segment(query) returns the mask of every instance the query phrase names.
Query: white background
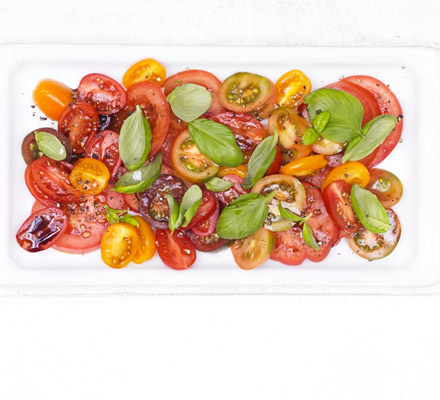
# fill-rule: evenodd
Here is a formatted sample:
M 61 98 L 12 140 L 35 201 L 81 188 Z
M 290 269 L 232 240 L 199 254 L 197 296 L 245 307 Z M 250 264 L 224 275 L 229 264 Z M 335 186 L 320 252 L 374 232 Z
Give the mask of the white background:
M 0 298 L 0 400 L 103 399 L 228 399 L 375 400 L 414 399 L 432 400 L 440 398 L 440 297 L 273 296 L 147 297 Z M 10 1 L 0 0 L 0 43 L 15 42 L 169 44 L 385 46 L 422 45 L 440 47 L 440 4 L 435 1 L 288 1 L 142 1 L 126 0 L 109 5 L 110 1 Z

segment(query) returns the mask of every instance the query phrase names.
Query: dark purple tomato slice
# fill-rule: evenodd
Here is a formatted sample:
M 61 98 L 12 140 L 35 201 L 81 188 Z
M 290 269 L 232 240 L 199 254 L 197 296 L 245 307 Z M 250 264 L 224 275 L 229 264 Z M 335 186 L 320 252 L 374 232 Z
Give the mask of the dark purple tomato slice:
M 224 191 L 220 192 L 214 192 L 217 198 L 223 205 L 227 205 L 240 196 L 249 192 L 240 185 L 243 183 L 243 179 L 237 175 L 233 174 L 228 174 L 223 177 L 224 180 L 234 183 L 234 186 Z
M 199 236 L 192 231 L 188 231 L 188 235 L 195 248 L 200 251 L 205 252 L 210 252 L 218 250 L 226 245 L 230 242 L 226 239 L 220 238 L 218 234 L 215 232 L 208 236 Z

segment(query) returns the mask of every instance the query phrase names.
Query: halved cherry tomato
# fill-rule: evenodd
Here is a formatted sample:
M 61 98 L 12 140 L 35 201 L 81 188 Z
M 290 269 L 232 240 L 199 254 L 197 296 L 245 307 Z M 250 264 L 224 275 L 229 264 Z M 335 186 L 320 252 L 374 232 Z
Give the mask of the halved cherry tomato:
M 178 175 L 183 178 L 193 183 L 200 183 L 204 182 L 217 174 L 219 166 L 210 159 L 201 153 L 191 138 L 188 131 L 184 131 L 176 137 L 172 146 L 170 158 L 171 164 Z
M 260 107 L 248 113 L 254 116 L 257 120 L 261 121 L 269 117 L 272 112 L 275 108 L 277 104 L 277 96 L 275 88 L 275 86 L 272 81 L 268 79 L 269 82 L 271 87 L 271 91 L 268 99 L 266 103 Z
M 136 83 L 146 81 L 150 81 L 155 83 L 160 86 L 164 83 L 166 75 L 166 71 L 163 65 L 157 61 L 153 59 L 145 59 L 136 63 L 129 68 L 124 75 L 122 81 L 124 86 L 128 89 Z
M 133 217 L 138 221 L 139 225 L 137 229 L 139 237 L 139 244 L 138 249 L 132 261 L 137 264 L 140 264 L 151 259 L 154 255 L 156 251 L 155 234 L 153 230 L 150 226 L 142 217 L 138 216 Z
M 65 85 L 57 81 L 50 79 L 45 79 L 39 82 L 33 93 L 33 100 L 37 107 L 49 118 L 53 120 L 58 120 L 63 112 L 73 100 L 73 90 L 69 88 Z
M 322 184 L 321 188 L 323 191 L 325 187 L 331 183 L 338 180 L 342 180 L 346 182 L 351 185 L 357 184 L 363 188 L 366 187 L 370 179 L 370 175 L 366 167 L 362 163 L 355 161 L 351 161 L 340 165 L 335 168 L 329 172 Z
M 351 249 L 359 256 L 368 260 L 374 260 L 383 258 L 388 255 L 394 250 L 398 243 L 401 235 L 401 225 L 397 214 L 391 209 L 386 209 L 388 214 L 391 227 L 385 234 L 377 234 L 369 231 L 363 227 L 354 235 L 347 238 L 347 241 Z
M 123 87 L 113 79 L 103 74 L 93 73 L 83 77 L 80 82 L 77 90 L 78 94 L 78 100 L 92 104 L 98 113 L 105 115 L 113 114 L 125 107 L 127 100 L 127 96 Z
M 321 154 L 327 156 L 335 155 L 341 152 L 345 149 L 346 145 L 347 144 L 343 143 L 334 142 L 325 138 L 321 137 L 314 144 L 313 142 L 312 148 L 315 153 Z
M 230 76 L 223 81 L 219 89 L 218 94 L 220 104 L 229 110 L 237 112 L 249 112 L 257 109 L 265 105 L 268 101 L 270 97 L 272 89 L 270 82 L 267 78 L 256 74 L 244 72 L 239 72 Z
M 134 212 L 139 212 L 139 201 L 136 195 L 137 194 L 123 194 L 124 200 L 130 210 Z
M 137 105 L 140 105 L 144 115 L 149 121 L 151 127 L 152 133 L 150 156 L 153 157 L 160 149 L 168 132 L 170 116 L 170 108 L 165 96 L 160 86 L 154 83 L 146 81 L 134 84 L 127 92 L 127 103 L 126 107 L 112 117 L 109 129 L 119 133 L 123 123 L 129 115 L 135 111 Z
M 264 176 L 265 176 L 271 175 L 279 173 L 282 161 L 282 153 L 279 147 L 277 145 L 276 147 L 276 151 L 274 160 L 267 171 L 266 172 Z
M 340 180 L 328 184 L 323 191 L 323 197 L 326 208 L 332 219 L 340 229 L 350 234 L 358 231 L 362 226 L 357 217 L 352 207 L 350 194 L 351 188 L 347 182 Z
M 326 158 L 322 155 L 314 155 L 295 160 L 283 166 L 280 171 L 281 174 L 292 175 L 298 177 L 303 177 L 313 175 L 320 171 L 322 169 L 327 166 L 328 162 Z
M 72 169 L 72 165 L 65 162 L 57 162 L 45 156 L 32 162 L 29 167 L 31 169 L 33 181 L 38 188 L 39 192 L 54 202 L 67 203 L 75 202 L 81 195 L 69 181 L 69 175 Z M 44 199 L 40 202 L 44 203 Z M 36 197 L 39 201 L 41 200 Z
M 172 234 L 168 229 L 157 229 L 156 232 L 157 249 L 160 257 L 164 264 L 173 269 L 178 270 L 183 270 L 188 268 L 193 265 L 196 259 L 196 251 L 194 245 L 186 235 L 181 231 L 176 231 Z
M 235 261 L 240 268 L 244 270 L 248 270 L 256 268 L 262 265 L 270 257 L 274 244 L 274 234 L 264 228 L 261 228 L 251 235 L 244 239 L 236 240 L 231 247 L 232 253 Z
M 219 206 L 218 205 L 218 201 L 215 196 L 213 192 L 206 190 L 208 189 L 203 189 L 202 194 L 202 201 L 196 213 L 187 227 L 183 228 L 186 230 L 190 229 L 196 226 L 200 223 L 208 219 L 212 216 Z
M 60 117 L 58 125 L 59 131 L 69 137 L 72 147 L 74 153 L 79 154 L 83 153 L 87 141 L 90 136 L 96 134 L 98 130 L 99 117 L 93 106 L 87 103 L 83 103 L 79 102 L 71 105 L 64 111 Z
M 101 244 L 101 258 L 110 267 L 119 269 L 128 265 L 136 256 L 139 246 L 139 235 L 137 229 L 132 225 L 125 223 L 117 223 L 108 226 L 102 237 Z
M 244 179 L 245 176 L 247 171 L 247 166 L 243 164 L 236 167 L 227 167 L 221 166 L 217 174 L 217 177 L 222 178 L 226 176 L 227 175 L 233 174 L 238 176 L 239 177 Z
M 72 171 L 69 176 L 69 180 L 74 187 L 82 193 L 90 195 L 96 195 L 102 192 L 106 188 L 110 178 L 110 172 L 104 163 L 98 160 L 90 158 L 82 158 L 76 162 Z
M 315 175 L 307 177 L 304 180 L 311 183 L 317 187 L 321 187 L 322 184 L 329 172 L 334 168 L 340 165 L 341 165 L 341 160 L 343 155 L 340 153 L 335 155 L 329 156 L 325 156 L 328 162 L 328 164 L 323 170 L 319 172 Z
M 382 169 L 374 168 L 369 170 L 370 176 L 370 180 L 366 188 L 377 196 L 379 200 L 385 208 L 390 208 L 397 204 L 402 197 L 403 193 L 403 187 L 401 182 L 399 178 L 395 175 L 388 171 Z
M 231 129 L 235 136 L 237 142 L 244 155 L 245 163 L 247 162 L 257 146 L 266 136 L 266 132 L 264 127 L 257 119 L 250 115 L 242 113 L 238 113 L 230 111 L 229 111 L 211 116 L 210 119 L 226 126 Z
M 210 252 L 218 250 L 221 248 L 226 246 L 229 242 L 227 239 L 220 238 L 218 234 L 214 232 L 208 236 L 199 236 L 192 231 L 189 231 L 188 234 L 191 241 L 194 245 L 197 250 L 204 252 Z
M 224 180 L 232 182 L 234 185 L 230 188 L 224 191 L 220 192 L 215 192 L 215 195 L 220 202 L 224 205 L 227 205 L 240 196 L 249 192 L 240 185 L 243 183 L 243 178 L 234 173 L 223 176 Z
M 204 220 L 193 226 L 192 227 L 191 229 L 194 234 L 200 237 L 206 237 L 212 235 L 216 230 L 216 225 L 219 215 L 219 213 L 220 209 L 218 200 L 216 198 L 216 208 L 214 212 L 209 218 Z
M 36 202 L 41 203 L 45 207 L 50 207 L 57 206 L 58 203 L 56 201 L 52 200 L 44 193 L 41 190 L 36 184 L 32 176 L 32 169 L 31 165 L 28 165 L 25 171 L 25 182 L 28 189 L 32 196 L 35 198 Z
M 301 70 L 291 70 L 280 77 L 276 83 L 275 87 L 277 92 L 277 101 L 280 106 L 290 106 L 296 108 L 301 104 L 304 98 L 311 90 L 311 81 Z
M 46 249 L 52 246 L 61 236 L 67 227 L 67 216 L 63 211 L 55 207 L 51 207 L 49 208 L 44 208 L 32 213 L 29 218 L 25 221 L 19 229 L 16 235 L 16 239 L 19 245 L 25 250 L 31 252 L 38 252 Z
M 115 179 L 117 173 L 122 164 L 119 152 L 119 134 L 109 130 L 104 130 L 92 136 L 88 140 L 84 155 L 86 157 L 96 159 L 104 163 L 108 169 L 111 175 L 111 180 Z

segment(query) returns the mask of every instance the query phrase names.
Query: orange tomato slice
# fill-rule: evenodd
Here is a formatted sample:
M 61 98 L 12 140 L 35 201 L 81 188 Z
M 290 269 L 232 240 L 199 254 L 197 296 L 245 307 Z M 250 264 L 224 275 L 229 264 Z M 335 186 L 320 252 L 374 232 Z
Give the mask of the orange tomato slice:
M 138 249 L 133 259 L 133 263 L 140 264 L 151 259 L 154 255 L 156 251 L 155 234 L 151 227 L 142 217 L 138 216 L 133 217 L 139 222 L 139 227 L 137 228 L 139 236 L 139 244 Z
M 301 70 L 291 70 L 280 77 L 276 83 L 275 86 L 277 94 L 277 101 L 280 106 L 291 106 L 296 108 L 300 105 L 304 98 L 311 90 L 311 81 Z
M 352 161 L 339 165 L 329 172 L 321 186 L 321 190 L 322 190 L 331 183 L 338 180 L 342 180 L 346 182 L 351 185 L 357 184 L 363 188 L 367 186 L 370 180 L 370 175 L 366 167 L 361 163 L 356 161 Z
M 304 157 L 293 161 L 285 165 L 280 169 L 280 174 L 291 175 L 298 177 L 303 177 L 313 175 L 318 172 L 323 168 L 327 166 L 328 162 L 326 158 L 322 155 L 314 155 L 312 156 Z
M 106 188 L 110 178 L 110 172 L 104 163 L 98 160 L 90 158 L 82 158 L 76 162 L 72 171 L 69 176 L 70 183 L 79 191 L 85 194 L 92 195 L 100 194 Z
M 244 178 L 246 174 L 247 170 L 247 166 L 243 164 L 236 167 L 220 167 L 220 168 L 217 174 L 217 177 L 222 178 L 227 175 L 230 174 L 234 174 L 242 178 Z
M 165 80 L 166 75 L 166 71 L 163 65 L 157 61 L 153 59 L 145 59 L 136 63 L 129 68 L 123 77 L 123 85 L 128 89 L 136 83 L 147 81 L 153 82 L 160 86 L 162 85 Z

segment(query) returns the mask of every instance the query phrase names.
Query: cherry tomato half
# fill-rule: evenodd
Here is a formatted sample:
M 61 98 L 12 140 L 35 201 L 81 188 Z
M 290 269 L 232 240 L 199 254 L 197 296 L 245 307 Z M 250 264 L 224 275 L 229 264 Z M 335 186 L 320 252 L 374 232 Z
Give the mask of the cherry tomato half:
M 98 160 L 90 158 L 82 158 L 76 162 L 72 171 L 69 176 L 69 180 L 74 187 L 82 193 L 90 195 L 96 195 L 102 192 L 106 188 L 110 178 L 110 172 L 104 163 Z
M 219 216 L 220 208 L 218 200 L 214 197 L 215 198 L 216 206 L 214 211 L 210 217 L 206 219 L 202 220 L 196 224 L 193 225 L 191 229 L 193 233 L 199 237 L 207 237 L 212 235 L 216 230 L 216 224 Z
M 168 229 L 156 229 L 157 250 L 160 257 L 164 264 L 173 269 L 178 270 L 183 270 L 188 268 L 193 265 L 196 259 L 196 251 L 194 246 L 190 239 L 181 231 L 176 231 L 172 234 Z
M 130 67 L 124 75 L 122 81 L 124 86 L 128 89 L 136 83 L 146 81 L 150 81 L 155 83 L 160 86 L 164 83 L 166 75 L 166 71 L 163 65 L 157 61 L 153 59 L 145 59 L 136 63 Z
M 370 176 L 370 180 L 366 188 L 377 196 L 379 200 L 385 208 L 390 208 L 397 204 L 402 197 L 403 193 L 403 187 L 401 182 L 399 178 L 395 175 L 388 171 L 382 169 L 374 168 L 369 170 Z
M 208 236 L 199 236 L 192 231 L 188 231 L 188 235 L 191 241 L 194 245 L 197 250 L 204 252 L 212 252 L 220 249 L 226 246 L 230 242 L 226 239 L 220 238 L 218 234 L 214 231 L 213 233 Z
M 139 237 L 137 229 L 132 225 L 125 223 L 117 223 L 109 226 L 104 233 L 101 242 L 101 258 L 110 267 L 119 269 L 128 265 L 136 256 L 139 246 Z
M 132 261 L 137 264 L 140 264 L 151 259 L 154 255 L 156 251 L 155 234 L 153 230 L 150 226 L 142 217 L 138 216 L 133 217 L 138 221 L 139 225 L 137 229 L 139 237 L 139 244 L 138 249 Z
M 296 108 L 301 104 L 304 98 L 311 90 L 311 81 L 301 70 L 291 70 L 280 77 L 276 83 L 275 86 L 277 94 L 277 101 L 280 106 L 290 106 Z
M 269 97 L 266 103 L 260 107 L 248 113 L 250 114 L 256 118 L 257 120 L 261 121 L 269 117 L 270 115 L 277 105 L 277 96 L 276 92 L 275 87 L 272 81 L 268 79 L 269 82 L 271 87 L 271 91 L 269 95 Z
M 313 152 L 323 155 L 328 156 L 335 155 L 340 153 L 346 148 L 346 144 L 344 143 L 340 143 L 332 141 L 322 137 L 320 137 L 316 142 L 312 144 L 312 148 Z
M 327 166 L 328 162 L 326 158 L 322 155 L 314 155 L 295 160 L 283 166 L 280 171 L 281 174 L 292 175 L 298 177 L 303 177 L 313 175 L 318 172 L 322 169 Z
M 190 229 L 207 220 L 212 216 L 219 207 L 218 202 L 213 192 L 203 188 L 202 195 L 202 201 L 196 213 L 192 219 L 189 224 L 185 229 Z
M 351 185 L 357 184 L 363 188 L 366 187 L 370 180 L 370 175 L 366 167 L 362 163 L 355 161 L 352 161 L 339 165 L 329 172 L 322 184 L 321 189 L 324 190 L 326 186 L 333 182 L 338 180 L 342 180 L 346 182 Z
M 73 100 L 73 90 L 61 83 L 51 79 L 45 79 L 39 82 L 33 93 L 33 100 L 37 107 L 49 118 L 53 120 L 58 120 L 63 112 Z

